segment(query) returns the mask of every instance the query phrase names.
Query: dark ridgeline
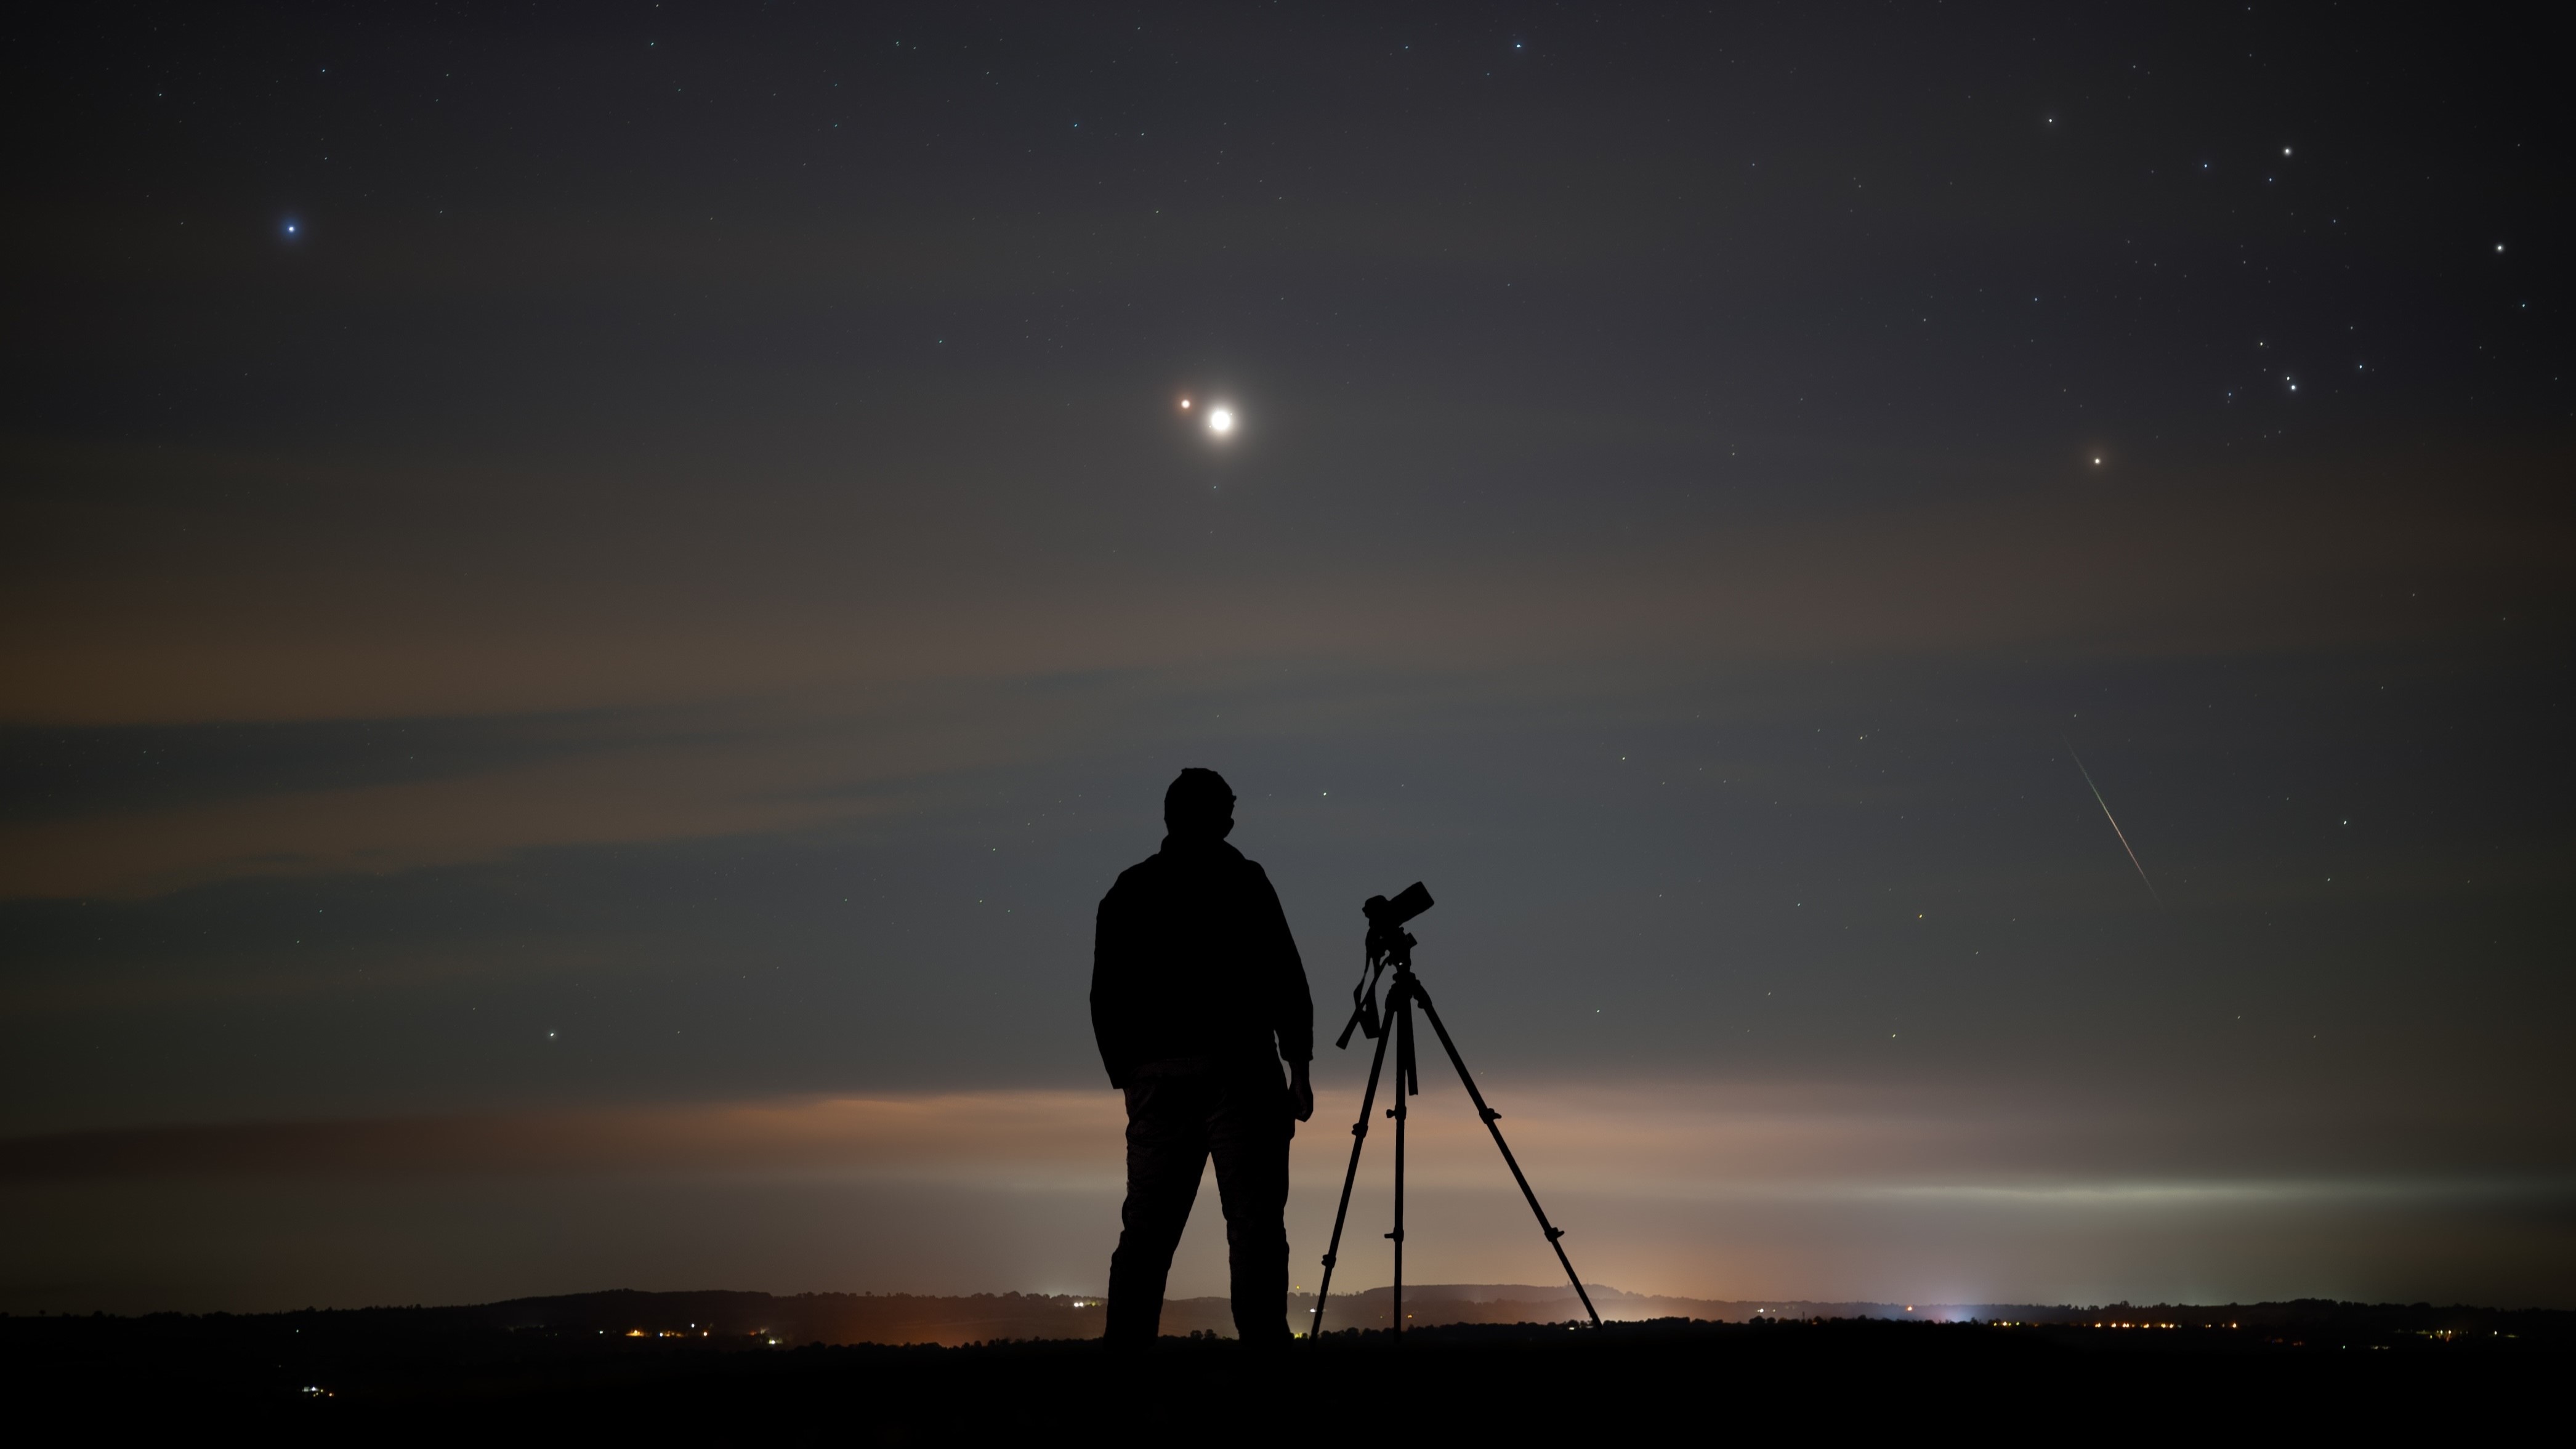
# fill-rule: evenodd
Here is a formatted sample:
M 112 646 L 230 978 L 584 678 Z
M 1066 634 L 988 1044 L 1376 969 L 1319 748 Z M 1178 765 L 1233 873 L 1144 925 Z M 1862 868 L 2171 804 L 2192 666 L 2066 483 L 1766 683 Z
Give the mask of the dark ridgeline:
M 790 1295 L 718 1291 L 659 1293 L 622 1290 L 439 1309 L 358 1311 L 447 1314 L 480 1330 L 590 1333 L 596 1336 L 684 1337 L 693 1330 L 751 1345 L 941 1345 L 1098 1338 L 1104 1317 L 1101 1295 L 978 1294 L 953 1296 L 826 1293 Z M 1676 1322 L 1714 1324 L 1875 1320 L 1893 1323 L 2019 1325 L 2128 1331 L 2227 1330 L 2263 1340 L 2322 1341 L 2338 1333 L 2366 1338 L 2451 1334 L 2451 1341 L 2510 1332 L 2576 1344 L 2576 1312 L 2347 1303 L 2317 1299 L 2251 1304 L 1950 1304 L 1768 1299 L 1716 1300 L 1634 1293 L 1594 1283 L 1586 1288 L 1605 1317 L 1617 1323 Z M 1584 1320 L 1585 1306 L 1567 1285 L 1410 1285 L 1403 1299 L 1413 1327 L 1560 1325 Z M 1164 1337 L 1232 1337 L 1231 1305 L 1224 1297 L 1196 1297 L 1166 1303 Z M 1344 1330 L 1385 1328 L 1391 1293 L 1384 1286 L 1335 1296 L 1334 1317 Z M 1314 1295 L 1296 1292 L 1286 1303 L 1287 1322 L 1302 1326 Z
M 982 1342 L 1097 1338 L 1101 1331 L 1104 1299 L 1099 1295 L 978 1294 L 949 1296 L 818 1293 L 780 1296 L 754 1292 L 705 1291 L 668 1293 L 612 1292 L 515 1300 L 465 1311 L 482 1315 L 484 1326 L 512 1332 L 587 1332 L 597 1336 L 703 1336 L 743 1345 L 861 1344 L 958 1346 Z M 1223 1317 L 1221 1300 L 1196 1300 L 1202 1311 L 1190 1316 L 1184 1331 L 1214 1327 L 1204 1319 Z

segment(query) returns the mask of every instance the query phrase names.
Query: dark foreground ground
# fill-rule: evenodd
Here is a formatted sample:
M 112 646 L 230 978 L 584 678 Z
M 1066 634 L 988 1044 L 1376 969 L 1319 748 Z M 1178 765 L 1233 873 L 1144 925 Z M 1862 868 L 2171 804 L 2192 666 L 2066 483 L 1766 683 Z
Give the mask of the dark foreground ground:
M 734 1339 L 626 1338 L 586 1330 L 501 1328 L 437 1310 L 140 1318 L 0 1318 L 0 1360 L 10 1422 L 105 1428 L 146 1419 L 313 1437 L 620 1437 L 652 1441 L 871 1444 L 1021 1441 L 1332 1443 L 1384 1433 L 1474 1432 L 1517 1444 L 1541 1435 L 1704 1440 L 1756 1433 L 1838 1437 L 1856 1431 L 2086 1440 L 2334 1430 L 2474 1435 L 2556 1418 L 2576 1366 L 2576 1314 L 2465 1314 L 2323 1305 L 2305 1320 L 2241 1329 L 1891 1323 L 1866 1320 L 1725 1324 L 1671 1320 L 1576 1330 L 1560 1325 L 1454 1325 L 1411 1332 L 1400 1347 L 1381 1334 L 1343 1333 L 1266 1357 L 1231 1341 L 1168 1338 L 1154 1354 L 1118 1359 L 1088 1340 L 937 1346 L 772 1346 Z

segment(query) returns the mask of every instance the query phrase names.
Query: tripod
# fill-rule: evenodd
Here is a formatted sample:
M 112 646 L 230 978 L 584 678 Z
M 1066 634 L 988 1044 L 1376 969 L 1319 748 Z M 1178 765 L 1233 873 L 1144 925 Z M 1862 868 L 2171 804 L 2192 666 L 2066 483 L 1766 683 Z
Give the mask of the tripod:
M 1602 1322 L 1560 1242 L 1565 1231 L 1552 1225 L 1496 1123 L 1501 1114 L 1486 1102 L 1425 989 L 1412 971 L 1411 950 L 1417 940 L 1401 926 L 1434 903 L 1419 881 L 1392 901 L 1375 896 L 1363 908 L 1371 923 L 1362 982 L 1354 989 L 1355 1009 L 1335 1045 L 1346 1050 L 1354 1029 L 1377 1041 L 1358 1118 L 1352 1129 L 1354 1141 L 1310 1327 L 1310 1336 L 1320 1337 L 1324 1310 L 1389 1043 L 1395 1047 L 1396 1075 L 1388 1116 L 1395 1121 L 1393 1227 L 1394 1280 L 1390 1320 L 1400 1343 L 1404 1318 L 1402 1308 L 1407 1098 L 1420 1094 L 1412 1017 L 1417 1007 L 1433 1029 L 1596 1329 Z M 1382 1016 L 1378 1006 L 1378 982 L 1391 969 Z

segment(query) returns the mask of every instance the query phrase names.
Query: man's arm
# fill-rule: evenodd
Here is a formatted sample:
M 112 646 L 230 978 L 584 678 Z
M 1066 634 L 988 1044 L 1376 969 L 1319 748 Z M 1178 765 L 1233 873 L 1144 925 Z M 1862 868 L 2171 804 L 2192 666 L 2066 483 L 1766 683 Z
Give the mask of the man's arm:
M 1096 915 L 1094 963 L 1089 998 L 1096 1043 L 1113 1087 L 1124 1088 L 1134 1064 L 1125 1027 L 1132 1018 L 1130 1002 L 1134 970 L 1132 938 L 1120 889 L 1116 885 L 1100 904 Z
M 1291 1071 L 1291 1094 L 1298 1121 L 1309 1120 L 1314 1109 L 1309 1066 L 1313 1055 L 1313 1005 L 1301 959 L 1276 892 L 1263 871 L 1254 864 L 1256 905 L 1265 963 L 1267 1022 Z

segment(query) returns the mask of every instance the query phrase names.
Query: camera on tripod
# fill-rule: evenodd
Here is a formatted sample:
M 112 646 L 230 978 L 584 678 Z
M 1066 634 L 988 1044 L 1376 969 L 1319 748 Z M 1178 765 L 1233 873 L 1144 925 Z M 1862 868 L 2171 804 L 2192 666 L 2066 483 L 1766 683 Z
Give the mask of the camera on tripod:
M 1435 903 L 1423 883 L 1418 881 L 1391 900 L 1383 896 L 1372 896 L 1363 905 L 1363 913 L 1371 921 L 1373 930 L 1399 926 L 1426 911 Z
M 1394 1230 L 1386 1235 L 1393 1244 L 1394 1277 L 1390 1323 L 1400 1340 L 1403 1322 L 1402 1304 L 1406 1138 L 1410 1098 L 1420 1092 L 1412 1021 L 1416 1011 L 1429 1023 L 1595 1328 L 1601 1320 L 1560 1241 L 1564 1233 L 1549 1220 L 1497 1124 L 1501 1113 L 1488 1105 L 1426 991 L 1413 971 L 1411 951 L 1418 941 L 1402 927 L 1435 904 L 1426 887 L 1418 881 L 1393 898 L 1371 896 L 1362 907 L 1369 924 L 1364 970 L 1353 994 L 1354 1010 L 1336 1045 L 1346 1050 L 1355 1030 L 1377 1043 L 1368 1074 L 1330 1244 L 1321 1262 L 1325 1271 L 1318 1288 L 1309 1335 L 1319 1335 L 1361 1156 L 1390 1046 L 1394 1048 L 1395 1072 L 1388 1115 L 1394 1122 Z M 1379 1009 L 1380 982 L 1386 983 L 1384 1010 Z
M 1392 953 L 1410 948 L 1416 942 L 1401 929 L 1404 923 L 1428 910 L 1435 903 L 1424 884 L 1418 881 L 1391 900 L 1383 896 L 1372 896 L 1362 905 L 1363 912 L 1370 924 L 1366 943 L 1368 961 L 1373 967 Z
M 1362 977 L 1353 994 L 1354 1011 L 1336 1043 L 1338 1049 L 1346 1049 L 1354 1029 L 1373 1041 L 1379 1036 L 1382 1026 L 1378 1003 L 1378 983 L 1385 967 L 1391 963 L 1401 972 L 1410 970 L 1410 950 L 1418 941 L 1402 928 L 1404 923 L 1428 910 L 1434 903 L 1424 884 L 1418 881 L 1391 900 L 1383 896 L 1371 896 L 1361 907 L 1369 922 Z

